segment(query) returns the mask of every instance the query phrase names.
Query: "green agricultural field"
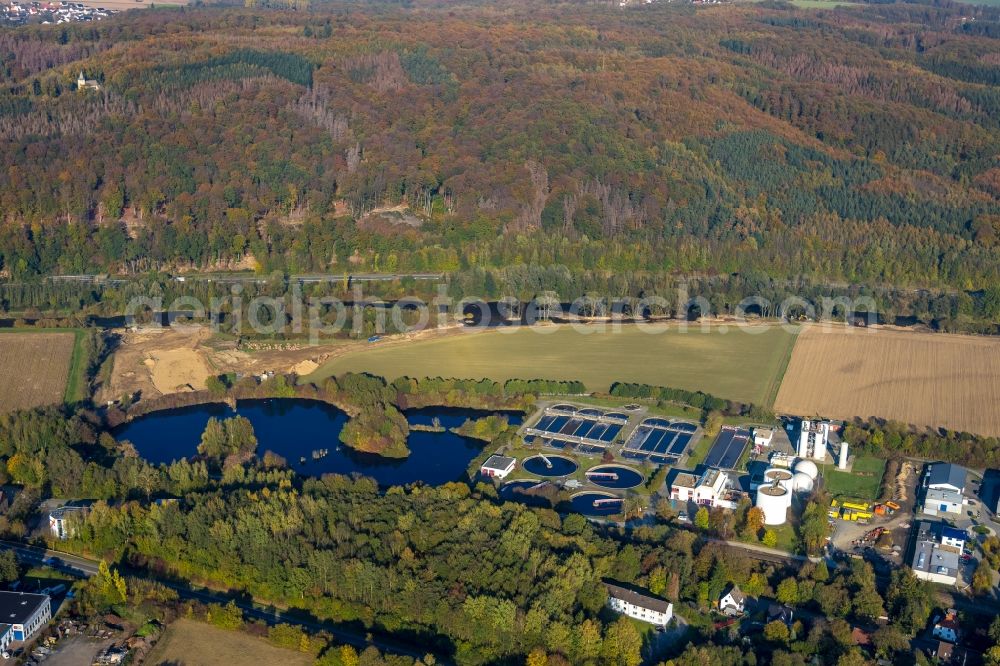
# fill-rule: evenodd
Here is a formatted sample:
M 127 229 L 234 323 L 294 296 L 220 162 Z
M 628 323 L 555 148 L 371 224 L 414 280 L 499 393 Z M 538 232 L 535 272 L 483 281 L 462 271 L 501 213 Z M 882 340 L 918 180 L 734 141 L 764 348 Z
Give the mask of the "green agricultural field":
M 523 328 L 500 331 L 484 331 L 409 343 L 374 344 L 334 359 L 306 378 L 311 382 L 347 372 L 367 372 L 393 379 L 400 376 L 433 376 L 467 378 L 489 378 L 500 381 L 512 378 L 567 380 L 580 380 L 592 391 L 607 391 L 615 381 L 636 382 L 708 392 L 720 397 L 771 406 L 797 336 L 779 327 L 755 328 L 752 333 L 732 327 L 715 327 L 704 332 L 694 325 L 685 332 L 674 326 L 641 327 L 625 326 L 618 331 L 583 333 L 568 326 L 544 328 Z
M 851 473 L 828 468 L 825 474 L 826 488 L 833 497 L 854 498 L 873 501 L 877 499 L 885 467 L 885 460 L 869 456 L 862 456 L 855 461 Z

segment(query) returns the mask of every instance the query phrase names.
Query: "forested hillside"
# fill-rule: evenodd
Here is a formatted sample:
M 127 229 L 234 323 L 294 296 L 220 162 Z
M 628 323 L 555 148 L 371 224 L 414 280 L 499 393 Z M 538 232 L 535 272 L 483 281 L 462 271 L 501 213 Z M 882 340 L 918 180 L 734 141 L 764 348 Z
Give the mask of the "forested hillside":
M 875 4 L 812 12 L 785 4 L 613 7 L 582 4 L 382 4 L 316 3 L 307 11 L 211 7 L 126 13 L 98 24 L 32 27 L 0 32 L 0 271 L 16 281 L 52 273 L 117 272 L 245 265 L 266 271 L 453 270 L 558 263 L 574 270 L 723 273 L 757 271 L 778 280 L 805 275 L 824 280 L 977 290 L 1000 280 L 1000 10 L 946 2 Z M 74 89 L 79 72 L 102 83 L 100 91 Z

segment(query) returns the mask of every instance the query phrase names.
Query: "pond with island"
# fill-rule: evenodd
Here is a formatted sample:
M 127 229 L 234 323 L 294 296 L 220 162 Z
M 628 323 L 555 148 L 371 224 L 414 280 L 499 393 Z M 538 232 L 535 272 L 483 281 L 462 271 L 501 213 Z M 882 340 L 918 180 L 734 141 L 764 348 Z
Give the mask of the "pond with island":
M 412 454 L 403 460 L 356 452 L 340 443 L 339 434 L 347 420 L 346 413 L 324 402 L 301 399 L 240 400 L 235 411 L 226 404 L 212 403 L 155 412 L 138 418 L 116 429 L 113 434 L 118 441 L 129 440 L 144 459 L 154 464 L 167 463 L 197 455 L 197 447 L 210 417 L 220 419 L 241 415 L 252 423 L 258 442 L 257 455 L 262 457 L 268 450 L 283 457 L 291 468 L 304 475 L 315 476 L 331 473 L 350 475 L 356 473 L 373 478 L 383 487 L 420 482 L 430 485 L 438 485 L 462 479 L 472 460 L 482 453 L 486 443 L 447 432 L 411 431 L 407 442 Z M 521 424 L 522 413 L 443 407 L 408 410 L 406 415 L 411 424 L 449 428 L 458 427 L 467 420 L 500 413 L 513 425 Z M 326 453 L 314 458 L 314 451 Z

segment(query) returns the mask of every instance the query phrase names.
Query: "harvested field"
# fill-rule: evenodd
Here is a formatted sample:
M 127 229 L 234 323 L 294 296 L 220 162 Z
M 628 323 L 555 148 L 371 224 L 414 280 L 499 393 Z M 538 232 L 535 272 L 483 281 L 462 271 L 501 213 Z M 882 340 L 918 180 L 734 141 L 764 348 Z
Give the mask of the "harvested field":
M 309 655 L 276 647 L 262 639 L 253 637 L 241 632 L 224 630 L 210 625 L 187 619 L 179 619 L 170 625 L 145 662 L 151 666 L 183 665 L 188 666 L 216 666 L 222 664 L 229 666 L 260 666 L 266 664 L 280 664 L 288 666 L 309 666 L 314 659 Z
M 775 403 L 776 411 L 799 415 L 818 415 L 829 418 L 882 417 L 920 426 L 939 427 L 993 436 L 1000 434 L 1000 339 L 880 329 L 856 329 L 832 326 L 810 326 L 800 333 Z
M 0 336 L 0 366 L 3 370 L 0 385 L 0 411 L 9 411 L 59 403 L 64 400 L 75 344 L 75 334 L 71 332 L 2 332 Z
M 436 339 L 372 344 L 346 351 L 306 378 L 312 382 L 346 372 L 368 372 L 391 379 L 401 376 L 424 377 L 488 378 L 501 381 L 512 378 L 533 378 L 582 381 L 591 391 L 606 391 L 615 381 L 638 382 L 707 392 L 724 398 L 771 405 L 796 336 L 778 326 L 754 326 L 750 332 L 733 327 L 713 326 L 703 331 L 698 326 L 683 330 L 676 325 L 624 326 L 618 331 L 598 326 L 588 329 L 564 325 L 461 333 Z

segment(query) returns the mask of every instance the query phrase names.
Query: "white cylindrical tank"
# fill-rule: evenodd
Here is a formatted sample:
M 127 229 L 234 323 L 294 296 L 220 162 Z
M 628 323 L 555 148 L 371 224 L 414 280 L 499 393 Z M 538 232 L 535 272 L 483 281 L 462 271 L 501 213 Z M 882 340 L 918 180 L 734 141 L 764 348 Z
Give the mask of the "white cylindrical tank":
M 811 492 L 814 485 L 814 479 L 804 472 L 798 471 L 794 475 L 792 481 L 793 489 L 797 492 Z
M 841 442 L 838 463 L 838 468 L 841 470 L 846 470 L 848 463 L 848 442 Z
M 797 462 L 794 467 L 795 472 L 800 473 L 804 473 L 814 480 L 818 477 L 818 468 L 814 461 L 802 459 Z
M 758 488 L 756 499 L 756 505 L 764 512 L 764 524 L 769 525 L 779 525 L 786 523 L 787 511 L 791 503 L 791 490 L 777 484 L 772 485 L 766 484 Z
M 790 470 L 781 468 L 768 468 L 764 474 L 764 481 L 765 485 L 779 485 L 789 491 L 792 491 L 792 481 L 793 475 Z

